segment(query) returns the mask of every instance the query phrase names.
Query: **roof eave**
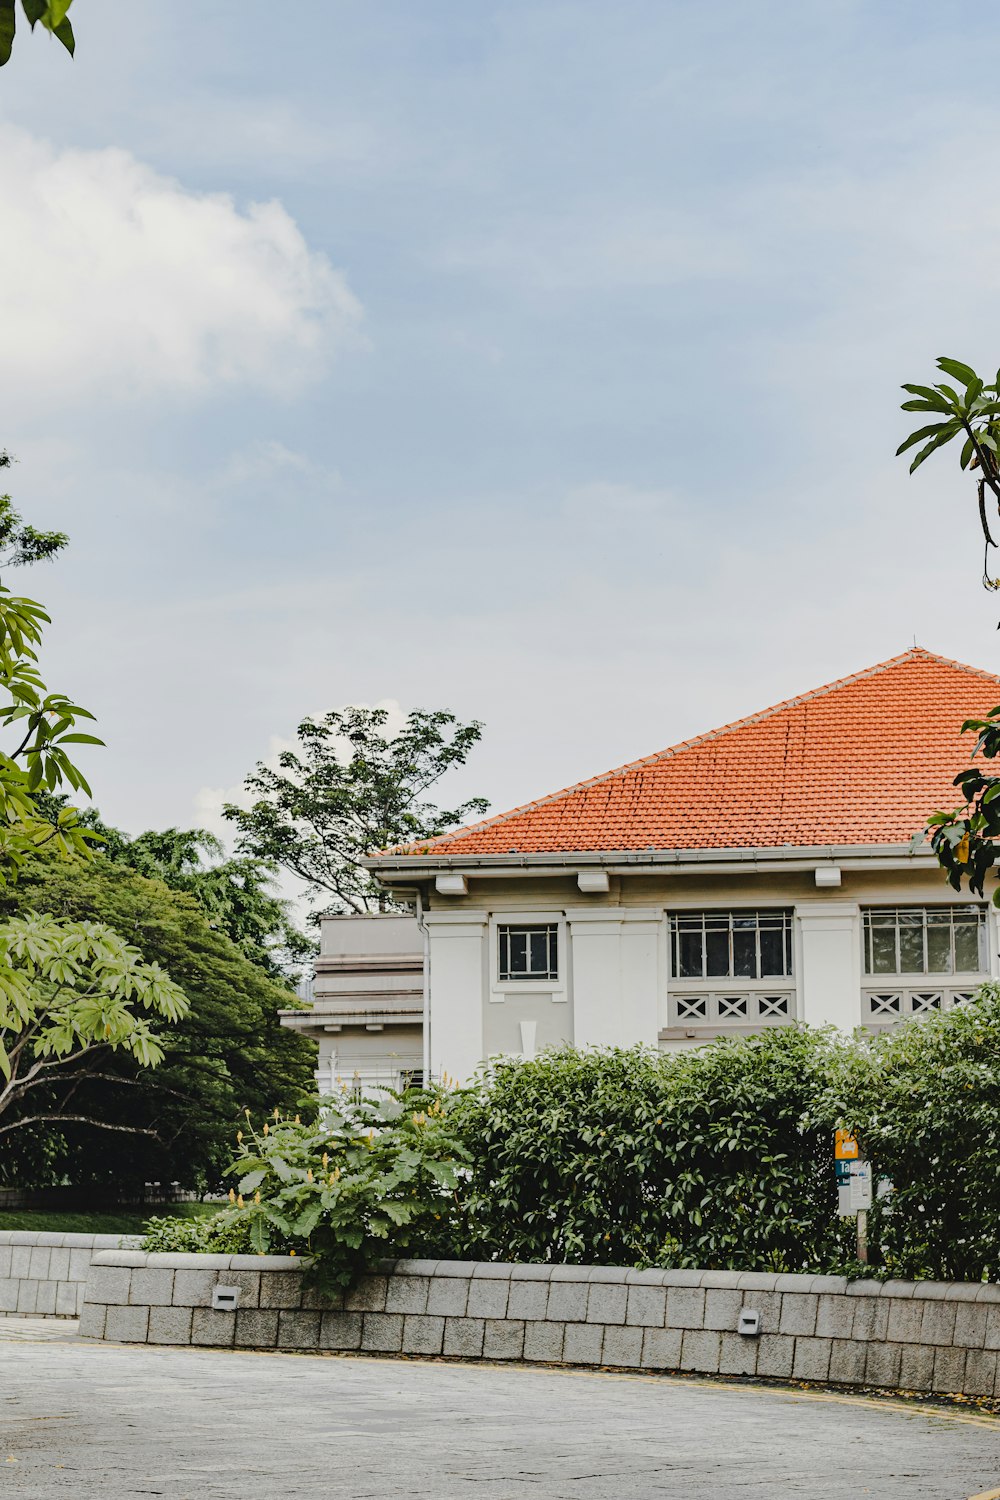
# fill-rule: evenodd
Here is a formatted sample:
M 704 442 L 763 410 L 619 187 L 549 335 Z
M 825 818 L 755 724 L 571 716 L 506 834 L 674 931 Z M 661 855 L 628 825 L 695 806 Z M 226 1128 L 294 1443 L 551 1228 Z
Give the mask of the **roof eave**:
M 440 871 L 459 871 L 470 874 L 505 877 L 523 873 L 556 875 L 584 867 L 597 867 L 620 875 L 698 867 L 703 873 L 773 869 L 790 870 L 814 868 L 818 864 L 831 863 L 847 869 L 935 867 L 937 859 L 929 845 L 914 846 L 908 842 L 899 843 L 660 850 L 563 851 L 539 853 L 471 853 L 381 854 L 364 859 L 361 864 L 381 880 L 388 883 L 429 881 Z

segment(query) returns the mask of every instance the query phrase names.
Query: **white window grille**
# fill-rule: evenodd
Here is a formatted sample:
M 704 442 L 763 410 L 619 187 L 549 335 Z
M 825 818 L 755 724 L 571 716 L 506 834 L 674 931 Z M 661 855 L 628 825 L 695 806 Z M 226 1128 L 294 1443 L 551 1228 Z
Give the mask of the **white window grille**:
M 866 975 L 915 975 L 986 974 L 988 970 L 986 943 L 986 910 L 984 904 L 955 904 L 932 907 L 871 907 L 863 910 L 864 966 Z
M 670 918 L 671 932 L 672 975 L 674 979 L 738 979 L 757 980 L 792 976 L 792 911 L 788 909 L 674 912 Z
M 558 923 L 524 925 L 498 925 L 498 976 L 501 983 L 537 980 L 552 981 L 558 980 Z

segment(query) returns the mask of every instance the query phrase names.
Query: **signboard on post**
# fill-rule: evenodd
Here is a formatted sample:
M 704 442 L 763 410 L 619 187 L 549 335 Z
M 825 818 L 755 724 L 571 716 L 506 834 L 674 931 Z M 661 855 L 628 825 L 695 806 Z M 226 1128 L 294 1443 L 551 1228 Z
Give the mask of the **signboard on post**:
M 838 1162 L 859 1160 L 860 1155 L 859 1145 L 855 1137 L 845 1129 L 838 1129 L 835 1133 L 835 1160 Z

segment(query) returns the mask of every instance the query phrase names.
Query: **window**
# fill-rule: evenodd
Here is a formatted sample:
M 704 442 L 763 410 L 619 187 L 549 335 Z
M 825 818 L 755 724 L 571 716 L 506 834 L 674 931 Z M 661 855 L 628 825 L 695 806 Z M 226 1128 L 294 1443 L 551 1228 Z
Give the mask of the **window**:
M 791 910 L 746 910 L 676 913 L 671 916 L 672 972 L 675 979 L 730 978 L 762 979 L 777 976 L 786 977 L 792 975 Z
M 987 971 L 985 906 L 969 904 L 937 907 L 899 907 L 869 908 L 864 911 L 864 964 L 866 973 L 872 975 L 983 973 Z
M 501 924 L 498 928 L 499 952 L 499 978 L 500 982 L 534 980 L 554 981 L 558 979 L 557 924 L 547 924 L 518 926 Z

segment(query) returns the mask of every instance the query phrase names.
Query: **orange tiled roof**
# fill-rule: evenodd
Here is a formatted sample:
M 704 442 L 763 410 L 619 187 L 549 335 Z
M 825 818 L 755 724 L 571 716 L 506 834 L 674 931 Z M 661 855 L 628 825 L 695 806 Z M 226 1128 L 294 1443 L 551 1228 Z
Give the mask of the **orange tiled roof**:
M 959 801 L 952 779 L 967 762 L 974 740 L 959 738 L 963 719 L 984 715 L 1000 701 L 1000 677 L 915 648 L 898 657 L 532 803 L 401 852 L 452 855 L 729 848 L 904 843 L 922 828 L 928 813 Z

